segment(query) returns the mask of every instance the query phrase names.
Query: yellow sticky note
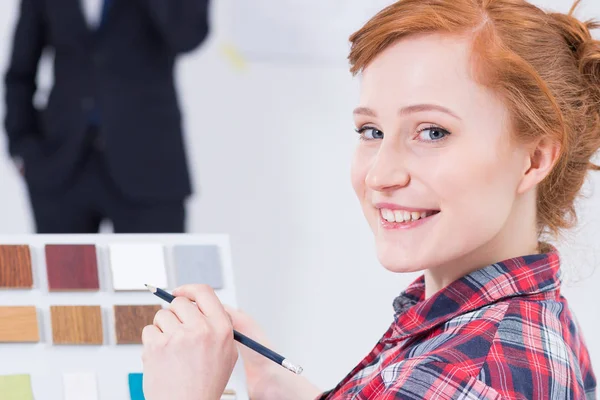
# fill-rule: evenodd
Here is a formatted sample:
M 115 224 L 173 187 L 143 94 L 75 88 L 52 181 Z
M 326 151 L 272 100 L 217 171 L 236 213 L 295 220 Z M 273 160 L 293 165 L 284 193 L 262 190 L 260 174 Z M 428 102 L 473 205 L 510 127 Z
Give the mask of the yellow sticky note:
M 6 376 L 0 376 L 0 400 L 33 400 L 33 395 L 31 385 L 31 380 L 30 375 L 10 375 Z
M 245 69 L 246 65 L 246 61 L 242 55 L 237 49 L 236 47 L 231 44 L 224 44 L 220 47 L 223 54 L 236 69 L 241 70 Z

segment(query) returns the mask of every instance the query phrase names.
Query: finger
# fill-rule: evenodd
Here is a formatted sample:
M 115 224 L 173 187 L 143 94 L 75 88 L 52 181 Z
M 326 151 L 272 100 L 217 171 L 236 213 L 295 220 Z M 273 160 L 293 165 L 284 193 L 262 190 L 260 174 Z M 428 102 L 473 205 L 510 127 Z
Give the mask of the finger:
M 257 323 L 246 314 L 234 308 L 224 304 L 224 307 L 231 317 L 233 321 L 233 325 L 236 330 L 261 344 L 262 345 L 270 348 L 272 347 L 267 338 L 260 328 Z M 244 366 L 248 374 L 250 369 L 260 369 L 268 371 L 272 364 L 270 360 L 244 345 L 238 342 L 236 345 L 244 361 Z
M 184 325 L 196 326 L 200 323 L 202 318 L 206 318 L 196 305 L 191 302 L 188 298 L 180 296 L 175 298 L 171 303 L 170 308 L 171 310 Z
M 222 305 L 229 316 L 231 321 L 232 321 L 232 324 L 236 329 L 247 324 L 245 322 L 246 315 L 244 314 L 239 310 L 235 308 L 228 305 Z
M 231 325 L 231 322 L 222 304 L 211 287 L 207 285 L 192 284 L 194 285 L 185 285 L 178 288 L 172 293 L 176 296 L 180 296 L 185 297 L 192 301 L 194 301 L 202 313 L 211 319 L 217 320 Z
M 268 347 L 271 346 L 266 334 L 258 324 L 258 323 L 245 313 L 228 305 L 224 305 L 225 310 L 230 316 L 232 320 L 234 329 L 235 329 Z
M 162 338 L 162 334 L 158 327 L 154 325 L 146 325 L 142 331 L 142 342 L 144 345 L 148 345 L 153 343 L 157 343 Z
M 181 324 L 179 320 L 171 310 L 165 309 L 161 309 L 156 313 L 154 320 L 154 325 L 158 327 L 161 331 L 165 333 L 170 334 L 177 330 Z

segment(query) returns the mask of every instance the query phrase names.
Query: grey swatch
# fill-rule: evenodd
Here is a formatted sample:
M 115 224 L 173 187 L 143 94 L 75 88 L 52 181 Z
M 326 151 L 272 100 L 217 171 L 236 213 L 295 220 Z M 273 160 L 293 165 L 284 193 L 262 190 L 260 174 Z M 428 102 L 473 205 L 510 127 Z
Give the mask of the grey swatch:
M 177 286 L 193 283 L 206 284 L 215 289 L 221 289 L 223 286 L 223 276 L 220 256 L 218 247 L 214 245 L 178 245 L 173 248 L 174 254 L 176 282 Z

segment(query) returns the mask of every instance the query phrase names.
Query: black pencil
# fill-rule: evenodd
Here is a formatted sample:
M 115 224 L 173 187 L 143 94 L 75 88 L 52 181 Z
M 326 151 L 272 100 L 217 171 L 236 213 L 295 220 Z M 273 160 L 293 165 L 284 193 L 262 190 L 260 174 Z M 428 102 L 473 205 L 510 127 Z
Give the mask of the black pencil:
M 267 348 L 259 343 L 240 333 L 234 330 L 234 339 L 244 345 L 271 360 L 289 370 L 297 374 L 302 374 L 303 368 L 294 364 L 277 353 Z M 166 302 L 170 303 L 176 298 L 173 295 L 161 289 L 145 284 L 149 291 Z

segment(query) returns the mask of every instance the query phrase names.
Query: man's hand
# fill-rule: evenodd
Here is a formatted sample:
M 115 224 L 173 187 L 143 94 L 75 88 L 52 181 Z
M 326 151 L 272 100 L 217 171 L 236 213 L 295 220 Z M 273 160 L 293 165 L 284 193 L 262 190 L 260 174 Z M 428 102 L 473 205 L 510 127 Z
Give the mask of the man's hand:
M 24 160 L 20 157 L 14 157 L 13 160 L 13 162 L 18 171 L 21 176 L 24 176 L 25 172 L 25 167 Z

